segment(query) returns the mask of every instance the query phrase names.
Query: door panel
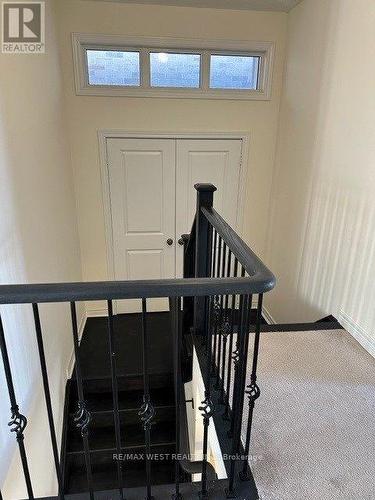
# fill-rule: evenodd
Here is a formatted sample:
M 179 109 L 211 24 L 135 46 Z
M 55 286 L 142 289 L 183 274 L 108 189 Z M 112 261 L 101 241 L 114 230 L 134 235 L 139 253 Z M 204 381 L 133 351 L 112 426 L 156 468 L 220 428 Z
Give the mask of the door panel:
M 182 276 L 183 247 L 176 243 L 181 234 L 190 232 L 196 206 L 196 192 L 193 184 L 205 182 L 214 183 L 218 189 L 214 196 L 214 206 L 230 225 L 237 228 L 238 198 L 242 141 L 238 139 L 124 139 L 107 139 L 107 148 L 112 221 L 115 280 L 155 279 L 170 278 Z M 117 302 L 117 312 L 131 312 L 140 311 L 140 301 L 128 301 Z M 163 299 L 153 299 L 148 301 L 148 310 L 168 310 L 167 301 Z M 166 243 L 170 237 L 173 241 L 172 246 Z
M 218 188 L 214 195 L 214 207 L 232 227 L 237 228 L 238 200 L 242 143 L 240 139 L 227 140 L 207 139 L 182 139 L 177 141 L 177 147 L 176 156 L 177 160 L 176 171 L 176 238 L 178 239 L 181 234 L 190 232 L 191 226 L 196 208 L 196 192 L 194 188 L 195 183 L 212 183 Z M 176 276 L 182 276 L 182 270 L 183 248 L 178 245 L 176 249 Z
M 113 235 L 115 280 L 174 278 L 175 272 L 175 141 L 166 139 L 109 139 L 107 143 Z M 127 301 L 117 302 L 117 312 L 134 312 L 140 310 L 140 301 Z M 148 310 L 166 310 L 166 299 L 153 299 L 148 301 Z M 165 241 L 169 238 L 173 238 L 173 243 L 170 247 Z

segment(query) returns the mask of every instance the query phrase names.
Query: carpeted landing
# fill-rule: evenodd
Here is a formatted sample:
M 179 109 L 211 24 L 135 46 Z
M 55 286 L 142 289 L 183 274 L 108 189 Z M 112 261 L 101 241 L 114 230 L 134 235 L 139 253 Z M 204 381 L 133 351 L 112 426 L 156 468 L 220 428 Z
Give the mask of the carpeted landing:
M 375 500 L 375 360 L 344 330 L 321 330 L 308 332 L 262 332 L 258 379 L 261 395 L 256 403 L 251 448 L 251 465 L 261 500 Z M 249 360 L 253 350 L 250 346 Z M 246 431 L 244 427 L 243 439 Z

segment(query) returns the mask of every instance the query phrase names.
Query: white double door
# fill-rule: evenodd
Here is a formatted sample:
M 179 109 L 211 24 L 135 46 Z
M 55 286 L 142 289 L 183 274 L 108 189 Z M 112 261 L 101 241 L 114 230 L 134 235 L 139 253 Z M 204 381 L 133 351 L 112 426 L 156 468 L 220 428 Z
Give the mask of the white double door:
M 183 246 L 178 243 L 182 233 L 190 233 L 196 206 L 196 193 L 194 183 L 212 183 L 218 188 L 214 195 L 214 206 L 232 227 L 236 227 L 238 222 L 238 198 L 240 177 L 242 140 L 238 139 L 181 139 L 115 138 L 107 140 L 108 168 L 113 239 L 114 279 L 120 280 L 156 279 L 181 277 L 183 268 Z M 117 302 L 117 312 L 130 312 L 139 311 L 139 301 L 128 301 Z M 148 302 L 148 310 L 166 310 L 166 300 L 154 299 Z

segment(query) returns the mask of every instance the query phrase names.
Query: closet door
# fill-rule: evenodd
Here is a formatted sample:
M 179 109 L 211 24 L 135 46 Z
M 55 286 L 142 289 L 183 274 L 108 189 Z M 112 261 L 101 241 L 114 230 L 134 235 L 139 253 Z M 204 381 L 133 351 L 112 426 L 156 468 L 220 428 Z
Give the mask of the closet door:
M 107 144 L 113 239 L 115 280 L 163 279 L 175 277 L 176 242 L 175 237 L 175 149 L 176 141 L 172 139 L 108 139 Z M 117 313 L 140 311 L 139 301 L 126 300 L 117 302 Z M 167 301 L 159 299 L 148 300 L 148 310 L 167 310 Z
M 239 182 L 240 176 L 242 141 L 238 139 L 182 139 L 177 141 L 176 156 L 177 160 L 176 171 L 176 238 L 178 239 L 181 234 L 190 232 L 196 206 L 196 192 L 193 184 L 200 183 L 212 183 L 218 188 L 214 195 L 214 207 L 220 214 L 232 227 L 237 228 Z M 183 268 L 183 247 L 177 244 L 176 251 L 176 277 L 182 276 Z

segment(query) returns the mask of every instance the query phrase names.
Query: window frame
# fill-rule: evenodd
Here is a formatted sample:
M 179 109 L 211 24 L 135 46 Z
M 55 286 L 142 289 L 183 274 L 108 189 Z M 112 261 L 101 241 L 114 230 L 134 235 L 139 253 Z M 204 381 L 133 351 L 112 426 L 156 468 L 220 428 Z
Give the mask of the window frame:
M 81 95 L 143 97 L 188 98 L 223 99 L 262 100 L 269 100 L 271 96 L 272 71 L 275 47 L 274 42 L 230 41 L 224 41 L 172 38 L 167 37 L 163 38 L 128 37 L 120 35 L 104 35 L 72 33 L 73 57 L 76 94 Z M 140 86 L 89 85 L 88 80 L 88 74 L 86 50 L 109 50 L 140 52 Z M 201 55 L 200 74 L 200 88 L 184 87 L 150 87 L 150 52 L 181 53 L 197 54 Z M 260 57 L 258 81 L 258 89 L 218 89 L 209 87 L 210 77 L 210 59 L 211 55 L 247 56 Z

